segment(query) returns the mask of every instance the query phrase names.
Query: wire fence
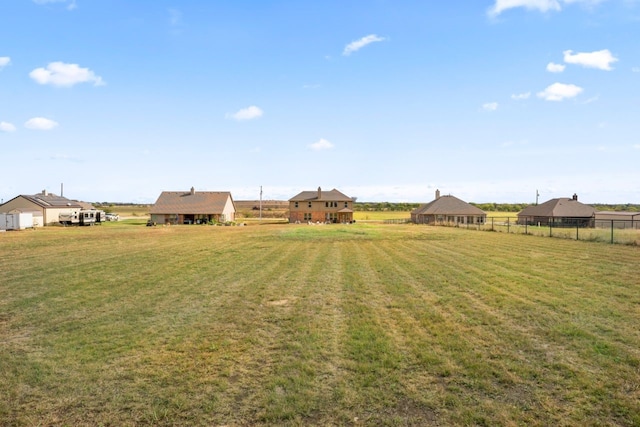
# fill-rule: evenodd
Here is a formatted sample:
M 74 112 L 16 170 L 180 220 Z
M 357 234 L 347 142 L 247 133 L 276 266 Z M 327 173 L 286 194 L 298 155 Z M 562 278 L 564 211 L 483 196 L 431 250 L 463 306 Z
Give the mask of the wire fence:
M 569 239 L 585 241 L 602 242 L 614 244 L 640 245 L 640 220 L 601 219 L 567 218 L 549 220 L 546 224 L 538 223 L 518 223 L 517 218 L 511 217 L 490 217 L 483 223 L 450 222 L 442 221 L 428 224 L 434 226 L 444 226 L 460 228 L 465 228 L 470 230 L 489 231 Z M 412 222 L 410 218 L 390 219 L 382 220 L 386 224 L 404 224 Z
M 479 224 L 441 224 L 446 225 L 478 230 L 530 235 L 588 241 L 632 245 L 640 245 L 640 220 L 615 220 L 603 219 L 586 221 L 582 218 L 564 218 L 550 221 L 546 224 L 539 223 L 533 224 L 528 223 L 520 224 L 514 217 L 493 217 L 487 219 L 485 223 Z

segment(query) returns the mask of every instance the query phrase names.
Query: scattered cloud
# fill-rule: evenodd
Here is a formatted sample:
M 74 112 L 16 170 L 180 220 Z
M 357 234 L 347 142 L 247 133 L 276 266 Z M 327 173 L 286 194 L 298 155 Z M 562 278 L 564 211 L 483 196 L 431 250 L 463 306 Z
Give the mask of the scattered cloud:
M 10 57 L 0 57 L 0 70 L 4 67 L 8 65 L 11 61 Z
M 554 83 L 542 91 L 537 94 L 538 97 L 544 99 L 548 101 L 561 101 L 568 98 L 572 98 L 578 95 L 583 92 L 583 88 L 572 84 Z
M 66 154 L 54 154 L 50 156 L 51 161 L 52 160 L 60 161 L 81 162 L 81 158 L 77 157 L 78 156 L 73 156 Z
M 512 94 L 511 97 L 512 99 L 517 100 L 522 100 L 530 98 L 531 92 L 525 92 L 527 93 L 516 94 Z
M 335 145 L 325 139 L 322 138 L 316 142 L 309 145 L 309 149 L 310 148 L 315 151 L 319 151 L 332 149 Z
M 640 144 L 634 144 L 633 147 L 634 148 L 638 150 L 640 150 Z
M 550 11 L 561 11 L 562 7 L 562 4 L 581 4 L 589 8 L 593 7 L 606 0 L 495 0 L 495 3 L 487 12 L 490 17 L 495 17 L 507 10 L 520 7 L 530 10 L 536 10 L 544 13 Z
M 171 29 L 171 33 L 175 35 L 179 35 L 182 31 L 183 22 L 182 17 L 182 12 L 177 9 L 168 9 L 169 17 L 169 25 Z
M 0 131 L 5 132 L 12 132 L 16 131 L 16 126 L 11 123 L 2 121 L 0 121 Z
M 595 96 L 588 99 L 581 103 L 584 104 L 589 104 L 597 101 L 600 98 L 597 96 Z
M 636 73 L 640 73 L 640 67 L 633 67 L 632 70 L 632 72 Z
M 227 113 L 226 118 L 234 119 L 238 121 L 242 121 L 255 119 L 260 117 L 263 115 L 263 111 L 259 107 L 255 106 L 250 106 L 240 110 L 235 113 Z
M 495 17 L 507 10 L 514 8 L 522 7 L 528 10 L 537 10 L 541 12 L 546 12 L 551 10 L 560 11 L 561 9 L 560 3 L 556 0 L 496 0 L 494 5 L 488 11 L 488 16 Z
M 320 84 L 304 84 L 303 87 L 303 89 L 317 89 L 321 87 Z
M 374 34 L 371 34 L 360 39 L 352 42 L 346 45 L 343 51 L 343 56 L 348 56 L 351 54 L 372 43 L 384 41 L 385 39 L 384 37 L 380 37 Z
M 496 111 L 498 108 L 498 103 L 496 102 L 489 102 L 491 103 L 486 103 L 482 105 L 482 109 L 485 111 Z
M 549 62 L 551 63 L 547 64 L 546 69 L 549 72 L 556 73 L 560 73 L 564 71 L 566 67 L 565 65 L 553 63 L 554 62 Z
M 76 0 L 33 0 L 34 3 L 41 5 L 43 5 L 51 3 L 62 3 L 66 4 L 67 11 L 68 10 L 73 10 L 77 8 Z
M 180 10 L 174 9 L 170 9 L 168 10 L 170 17 L 169 22 L 171 26 L 179 26 L 182 22 L 182 14 Z
M 45 118 L 40 117 L 36 117 L 28 120 L 24 125 L 26 128 L 34 130 L 51 130 L 55 128 L 60 124 L 52 120 Z
M 580 65 L 587 68 L 595 68 L 608 71 L 612 70 L 611 63 L 619 61 L 614 57 L 608 49 L 591 52 L 582 52 L 574 54 L 570 49 L 563 52 L 564 56 L 564 61 L 567 63 Z
M 87 68 L 82 68 L 77 64 L 69 64 L 61 62 L 53 62 L 48 64 L 46 68 L 36 68 L 28 75 L 39 84 L 50 84 L 54 86 L 65 87 L 70 87 L 79 83 L 88 83 L 93 82 L 94 86 L 101 86 L 106 84 L 100 76 L 95 75 L 95 73 Z

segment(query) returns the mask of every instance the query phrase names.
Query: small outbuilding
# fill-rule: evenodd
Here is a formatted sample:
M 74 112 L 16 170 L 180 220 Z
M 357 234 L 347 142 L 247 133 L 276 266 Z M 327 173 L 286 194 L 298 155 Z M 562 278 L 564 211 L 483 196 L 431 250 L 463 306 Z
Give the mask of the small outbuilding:
M 597 211 L 595 214 L 595 227 L 600 228 L 611 228 L 611 227 L 619 229 L 640 229 L 640 212 L 612 211 Z
M 236 207 L 230 192 L 197 191 L 192 187 L 190 191 L 165 191 L 161 193 L 154 205 L 150 208 L 151 222 L 158 224 L 207 224 L 213 222 L 222 223 L 235 221 Z
M 289 199 L 289 220 L 291 223 L 302 222 L 352 223 L 353 219 L 353 207 L 354 199 L 335 189 L 328 191 L 322 191 L 319 186 L 317 191 L 304 191 Z
M 86 204 L 76 201 L 51 193 L 44 189 L 41 193 L 30 195 L 20 195 L 0 205 L 0 213 L 31 213 L 33 218 L 33 227 L 47 225 L 59 224 L 59 214 L 65 214 L 71 211 L 82 209 Z
M 595 214 L 595 209 L 591 206 L 579 202 L 577 194 L 575 194 L 570 198 L 555 198 L 538 205 L 529 206 L 518 213 L 518 224 L 526 225 L 541 225 L 559 227 L 573 227 L 577 226 L 584 227 L 593 227 Z
M 484 224 L 486 221 L 486 213 L 477 207 L 451 195 L 447 195 L 441 196 L 440 191 L 436 190 L 435 195 L 435 199 L 429 203 L 423 204 L 411 212 L 411 222 L 418 224 L 428 224 L 432 225 L 445 224 Z

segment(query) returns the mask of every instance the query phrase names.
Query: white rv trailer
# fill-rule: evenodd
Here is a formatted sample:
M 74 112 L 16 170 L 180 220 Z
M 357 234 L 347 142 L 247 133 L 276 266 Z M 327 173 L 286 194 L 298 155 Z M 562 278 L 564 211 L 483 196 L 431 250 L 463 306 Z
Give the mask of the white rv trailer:
M 76 225 L 83 226 L 99 224 L 104 220 L 105 213 L 103 211 L 94 209 L 82 209 L 78 210 L 75 210 L 59 214 L 59 222 L 63 225 Z

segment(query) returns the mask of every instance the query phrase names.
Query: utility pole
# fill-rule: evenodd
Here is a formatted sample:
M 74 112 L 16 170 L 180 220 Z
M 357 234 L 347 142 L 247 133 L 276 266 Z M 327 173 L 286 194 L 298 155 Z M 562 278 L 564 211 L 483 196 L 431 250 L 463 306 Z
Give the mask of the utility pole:
M 260 186 L 260 195 L 259 212 L 259 219 L 260 223 L 262 219 L 262 196 L 263 192 L 262 190 L 262 186 Z
M 537 189 L 536 190 L 536 205 L 538 205 L 538 203 L 539 193 Z

